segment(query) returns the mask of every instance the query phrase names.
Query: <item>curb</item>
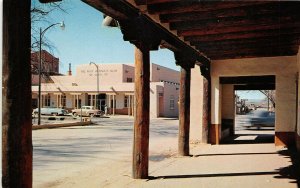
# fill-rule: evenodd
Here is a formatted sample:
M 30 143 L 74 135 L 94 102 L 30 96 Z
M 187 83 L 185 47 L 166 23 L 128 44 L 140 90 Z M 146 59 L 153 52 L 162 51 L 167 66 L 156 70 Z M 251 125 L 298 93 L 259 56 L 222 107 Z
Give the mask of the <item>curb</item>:
M 67 127 L 76 126 L 80 126 L 89 125 L 93 123 L 90 121 L 84 121 L 86 122 L 82 122 L 68 123 L 52 124 L 48 124 L 40 125 L 32 126 L 32 130 L 47 129 L 56 128 Z

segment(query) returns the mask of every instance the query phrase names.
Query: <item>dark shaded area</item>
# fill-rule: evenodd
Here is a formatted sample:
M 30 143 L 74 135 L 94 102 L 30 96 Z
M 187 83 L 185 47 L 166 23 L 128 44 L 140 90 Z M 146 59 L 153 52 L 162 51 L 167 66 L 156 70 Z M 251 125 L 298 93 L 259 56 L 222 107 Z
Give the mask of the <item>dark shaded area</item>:
M 274 143 L 274 134 L 236 134 L 236 135 L 229 137 L 226 138 L 221 141 L 221 144 L 255 144 L 270 143 Z M 254 139 L 249 140 L 247 139 L 243 139 L 243 136 L 256 136 L 256 138 Z M 238 138 L 239 138 L 239 140 L 235 140 Z
M 293 180 L 289 183 L 297 183 L 298 187 L 300 187 L 300 162 L 299 157 L 300 157 L 295 146 L 291 146 L 293 147 L 289 147 L 288 150 L 285 150 L 279 151 L 280 156 L 281 155 L 286 156 L 286 158 L 290 158 L 292 165 L 283 168 L 277 169 L 279 172 L 280 173 L 276 176 L 273 177 L 277 178 L 281 178 L 279 179 L 286 178 Z
M 259 153 L 228 153 L 212 154 L 205 154 L 197 155 L 193 155 L 193 157 L 199 157 L 214 156 L 220 156 L 235 155 L 270 155 L 268 154 L 272 155 L 277 154 L 279 153 L 273 152 L 261 153 L 261 152 Z
M 162 179 L 175 179 L 192 178 L 200 178 L 217 177 L 223 177 L 240 176 L 252 176 L 265 175 L 280 174 L 276 171 L 272 171 L 268 172 L 254 172 L 236 173 L 229 173 L 211 174 L 200 174 L 182 175 L 177 175 L 159 176 L 149 176 L 149 180 Z

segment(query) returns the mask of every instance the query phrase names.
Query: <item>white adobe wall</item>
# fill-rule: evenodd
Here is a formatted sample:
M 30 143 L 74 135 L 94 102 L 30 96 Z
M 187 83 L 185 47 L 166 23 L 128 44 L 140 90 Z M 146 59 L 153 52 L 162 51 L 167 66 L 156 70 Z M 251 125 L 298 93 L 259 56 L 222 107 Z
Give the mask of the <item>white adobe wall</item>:
M 178 117 L 179 109 L 178 110 L 179 92 L 179 85 L 170 84 L 168 83 L 164 83 L 164 95 L 163 93 L 164 101 L 164 117 Z M 170 109 L 170 101 L 172 94 L 174 97 L 174 109 Z
M 222 87 L 222 119 L 234 119 L 235 115 L 235 101 L 234 86 L 231 84 L 223 84 Z
M 162 87 L 156 83 L 150 83 L 150 118 L 157 118 L 159 116 L 158 109 L 159 106 L 158 101 L 159 103 L 158 95 L 159 91 L 163 90 L 162 89 Z
M 99 85 L 104 84 L 104 85 L 118 83 L 122 83 L 123 81 L 123 64 L 97 64 L 99 69 Z M 85 64 L 81 65 L 78 65 L 76 69 L 76 81 L 77 83 L 81 83 L 87 85 L 96 85 L 97 81 L 97 70 L 95 65 L 94 64 L 88 65 L 90 64 Z
M 232 60 L 224 60 L 214 61 L 211 63 L 212 67 L 211 71 L 212 81 L 212 112 L 211 116 L 213 124 L 220 124 L 220 115 L 221 104 L 219 96 L 221 95 L 221 89 L 219 83 L 219 76 L 248 76 L 271 75 L 276 75 L 276 107 L 275 111 L 276 115 L 275 123 L 276 123 L 275 131 L 289 132 L 293 132 L 295 130 L 296 116 L 295 107 L 296 109 L 296 86 L 295 82 L 296 74 L 298 70 L 297 63 L 297 56 L 283 56 L 281 57 L 257 58 L 236 59 Z
M 155 82 L 160 82 L 162 80 L 176 83 L 180 83 L 180 72 L 169 68 L 165 67 L 152 63 L 151 62 L 150 69 L 150 81 Z
M 201 74 L 200 67 L 196 64 L 195 68 L 191 69 L 191 79 L 190 106 L 190 139 L 193 140 L 202 141 L 202 125 L 203 99 L 203 78 Z
M 135 69 L 133 65 L 123 64 L 123 82 L 127 82 L 127 78 L 132 78 L 132 82 L 134 82 L 135 76 Z

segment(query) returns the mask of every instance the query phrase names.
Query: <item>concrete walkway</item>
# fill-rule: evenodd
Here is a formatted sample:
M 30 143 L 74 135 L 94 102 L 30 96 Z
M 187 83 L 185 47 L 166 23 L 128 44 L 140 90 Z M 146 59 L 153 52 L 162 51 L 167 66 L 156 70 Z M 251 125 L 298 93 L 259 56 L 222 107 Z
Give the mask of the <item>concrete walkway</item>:
M 141 180 L 135 180 L 131 178 L 131 159 L 124 161 L 120 161 L 112 165 L 108 166 L 95 167 L 92 171 L 81 172 L 80 176 L 74 177 L 55 187 L 103 187 L 143 187 L 147 188 L 176 187 L 180 188 L 184 187 L 207 188 L 225 187 L 262 188 L 270 187 L 287 188 L 293 188 L 298 187 L 296 178 L 297 174 L 296 170 L 292 163 L 292 159 L 290 158 L 291 152 L 284 148 L 277 148 L 271 143 L 265 144 L 239 144 L 233 145 L 229 144 L 216 146 L 206 145 L 194 145 L 191 153 L 192 157 L 181 157 L 173 156 L 164 160 L 150 161 L 149 179 Z

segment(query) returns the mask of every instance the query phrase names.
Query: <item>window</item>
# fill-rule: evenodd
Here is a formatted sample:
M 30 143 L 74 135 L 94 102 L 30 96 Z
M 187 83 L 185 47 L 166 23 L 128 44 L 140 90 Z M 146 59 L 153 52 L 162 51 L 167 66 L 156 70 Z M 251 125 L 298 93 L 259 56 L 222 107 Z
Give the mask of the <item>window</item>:
M 128 96 L 125 96 L 124 99 L 124 108 L 130 107 L 128 105 Z
M 66 95 L 61 95 L 61 99 L 60 104 L 61 102 L 61 107 L 65 107 L 66 105 Z
M 174 104 L 175 100 L 174 102 L 174 97 L 172 94 L 170 97 L 170 110 L 173 110 L 175 106 L 175 102 Z
M 96 95 L 88 95 L 88 105 L 91 106 L 96 106 Z
M 50 106 L 50 96 L 48 93 L 47 95 L 43 95 L 43 99 L 44 105 L 42 106 Z
M 127 82 L 133 82 L 133 79 L 131 78 L 127 78 Z

